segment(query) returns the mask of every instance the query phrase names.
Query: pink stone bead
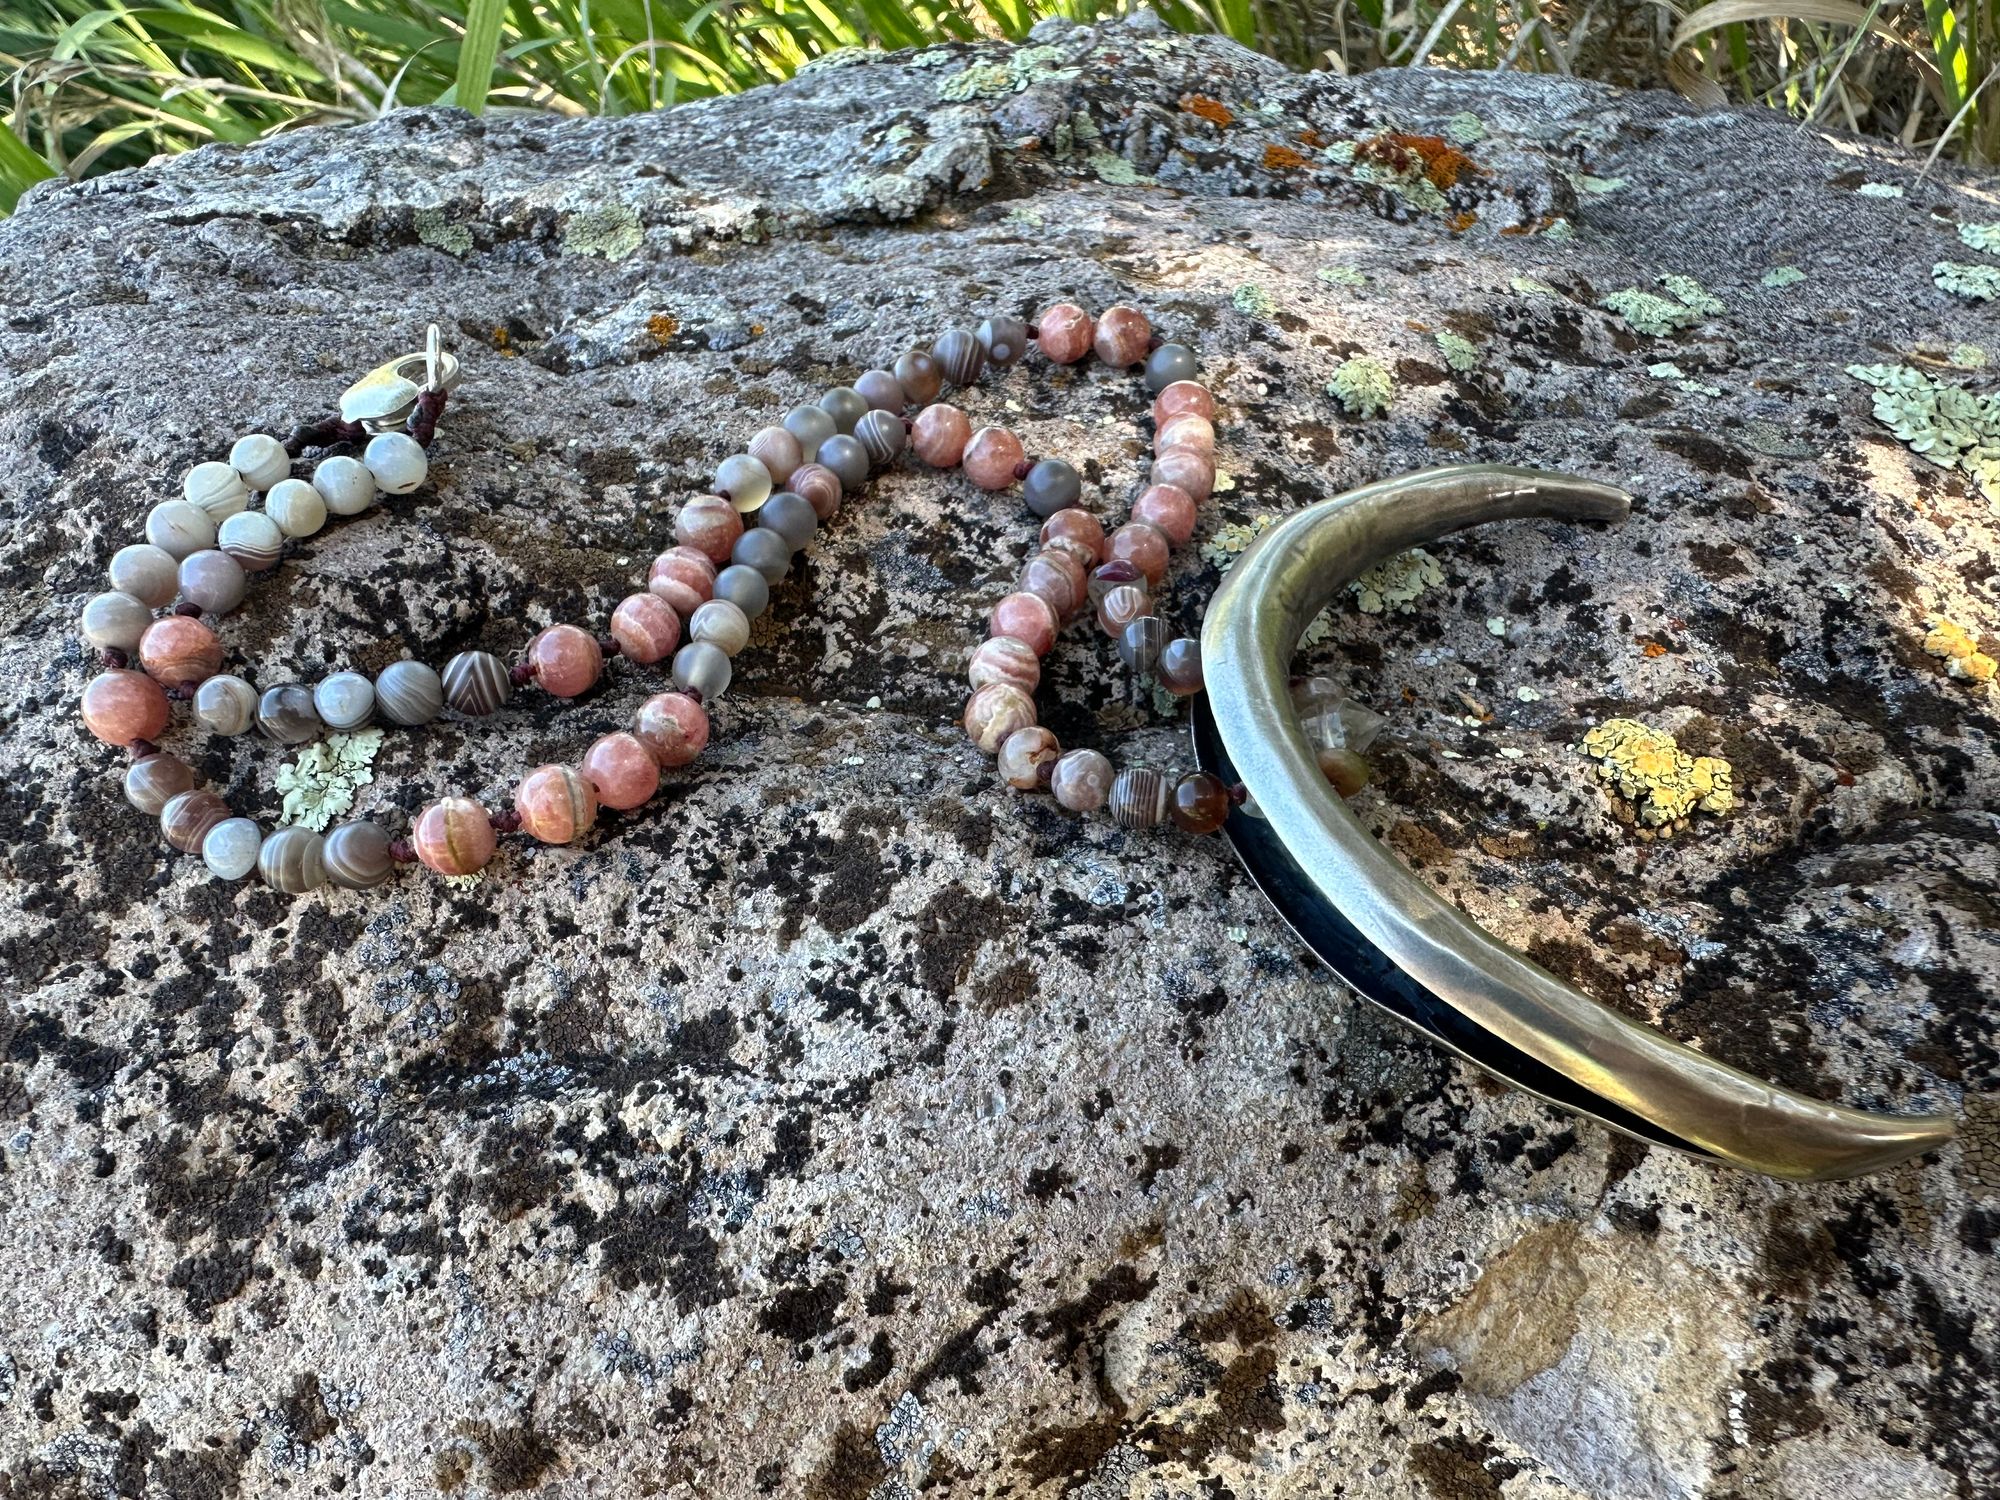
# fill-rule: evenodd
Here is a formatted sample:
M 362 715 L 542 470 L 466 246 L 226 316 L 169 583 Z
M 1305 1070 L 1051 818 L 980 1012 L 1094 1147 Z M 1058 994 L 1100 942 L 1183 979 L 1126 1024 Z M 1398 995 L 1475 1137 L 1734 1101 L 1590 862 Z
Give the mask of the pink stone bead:
M 1173 546 L 1184 546 L 1191 538 L 1197 521 L 1197 509 L 1193 498 L 1184 490 L 1172 484 L 1155 484 L 1140 495 L 1132 506 L 1131 519 L 1156 527 Z
M 1024 451 L 1018 438 L 1005 428 L 985 427 L 974 433 L 961 462 L 965 473 L 979 487 L 991 491 L 1003 490 L 1015 482 L 1016 471 L 1024 459 Z
M 1046 655 L 1053 645 L 1060 628 L 1060 618 L 1054 606 L 1037 594 L 1016 591 L 1005 596 L 995 605 L 989 618 L 989 637 L 1012 637 L 1025 643 L 1039 656 Z
M 1153 462 L 1150 476 L 1152 484 L 1171 484 L 1183 490 L 1197 503 L 1207 500 L 1214 489 L 1215 469 L 1211 457 L 1193 449 L 1179 447 L 1168 449 L 1157 455 Z
M 1102 525 L 1096 516 L 1078 507 L 1073 506 L 1057 512 L 1043 523 L 1039 536 L 1044 548 L 1061 550 L 1074 557 L 1087 570 L 1096 566 L 1101 559 L 1105 536 Z
M 1213 421 L 1215 406 L 1213 397 L 1206 387 L 1191 381 L 1178 381 L 1168 385 L 1156 396 L 1153 406 L 1153 417 L 1156 428 L 1182 413 L 1192 413 Z
M 1118 641 L 1126 628 L 1134 620 L 1153 613 L 1153 604 L 1145 589 L 1135 584 L 1116 586 L 1103 596 L 1097 607 L 1097 618 L 1101 628 L 1112 640 Z
M 585 833 L 595 824 L 599 794 L 585 775 L 572 767 L 550 764 L 539 767 L 526 775 L 517 788 L 514 803 L 523 830 L 540 842 L 565 845 Z
M 610 632 L 625 657 L 640 664 L 652 664 L 670 655 L 677 647 L 681 634 L 681 620 L 672 603 L 658 594 L 646 592 L 630 595 L 619 604 L 611 617 Z
M 1016 584 L 1020 591 L 1037 595 L 1051 605 L 1059 617 L 1065 619 L 1074 614 L 1085 598 L 1086 576 L 1081 564 L 1072 556 L 1059 552 L 1044 552 L 1032 558 L 1025 564 Z
M 112 670 L 92 678 L 83 691 L 80 707 L 83 720 L 90 733 L 104 742 L 122 747 L 138 740 L 156 740 L 170 722 L 170 704 L 161 685 L 143 672 L 131 670 Z
M 1032 695 L 1039 682 L 1040 674 L 1039 656 L 1025 641 L 1009 636 L 994 636 L 983 642 L 973 651 L 968 664 L 968 677 L 971 686 L 976 690 L 995 683 L 1005 683 Z
M 1057 364 L 1070 364 L 1080 359 L 1091 350 L 1095 331 L 1093 320 L 1081 307 L 1071 303 L 1058 303 L 1044 310 L 1036 320 L 1036 343 L 1046 358 Z
M 669 549 L 654 560 L 649 573 L 648 590 L 662 599 L 683 617 L 691 616 L 698 607 L 712 597 L 717 571 L 715 564 L 706 554 L 695 548 L 683 545 Z
M 485 808 L 469 798 L 447 797 L 423 809 L 412 827 L 411 842 L 419 861 L 440 875 L 459 876 L 477 873 L 491 861 L 496 847 L 496 836 Z
M 602 806 L 624 811 L 639 807 L 654 795 L 660 785 L 660 766 L 649 747 L 633 733 L 620 731 L 603 736 L 589 747 L 581 764 L 582 774 L 595 790 L 597 799 Z
M 1033 700 L 1021 689 L 1005 683 L 994 683 L 976 690 L 969 699 L 964 713 L 964 726 L 972 742 L 985 754 L 994 754 L 1010 734 L 1037 722 Z
M 575 697 L 587 690 L 599 679 L 603 665 L 602 652 L 595 638 L 575 625 L 559 624 L 540 632 L 529 645 L 528 659 L 537 681 L 553 697 L 566 699 Z
M 912 444 L 923 463 L 938 468 L 949 468 L 961 463 L 972 434 L 969 420 L 963 411 L 947 403 L 936 403 L 924 408 L 915 420 L 911 435 Z
M 1111 559 L 1124 559 L 1136 566 L 1152 588 L 1157 588 L 1165 578 L 1171 558 L 1171 548 L 1167 537 L 1157 528 L 1143 521 L 1133 521 L 1119 528 L 1108 540 L 1107 550 Z
M 635 727 L 637 736 L 661 767 L 670 769 L 685 766 L 697 758 L 708 741 L 710 730 L 709 716 L 702 706 L 684 692 L 671 691 L 657 694 L 648 699 L 638 711 Z
M 808 463 L 796 469 L 790 477 L 791 490 L 809 502 L 817 519 L 823 522 L 831 518 L 839 508 L 843 492 L 842 480 L 831 469 L 816 463 Z
M 1114 778 L 1112 763 L 1097 750 L 1084 749 L 1070 751 L 1058 760 L 1051 775 L 1050 790 L 1060 805 L 1073 812 L 1087 813 L 1102 807 L 1108 798 Z
M 1156 430 L 1154 445 L 1156 453 L 1175 447 L 1188 447 L 1212 457 L 1215 443 L 1215 432 L 1212 423 L 1206 418 L 1194 413 L 1184 413 L 1171 418 Z
M 1019 790 L 1036 790 L 1047 785 L 1061 752 L 1057 739 L 1048 729 L 1036 725 L 1016 730 L 1003 741 L 998 753 L 998 772 L 1004 784 Z
M 1151 335 L 1150 323 L 1142 312 L 1128 305 L 1119 304 L 1105 310 L 1097 319 L 1093 346 L 1099 359 L 1113 368 L 1127 368 L 1144 360 L 1149 350 Z
M 803 464 L 803 454 L 797 438 L 780 424 L 761 428 L 746 445 L 745 452 L 762 462 L 770 475 L 775 489 L 787 489 L 792 474 Z
M 743 530 L 742 516 L 730 502 L 718 496 L 702 496 L 684 505 L 675 521 L 674 534 L 678 543 L 695 548 L 718 565 L 726 564 Z
M 212 630 L 197 619 L 188 616 L 168 615 L 154 621 L 143 633 L 138 644 L 139 659 L 146 673 L 166 688 L 195 685 L 214 675 L 221 667 L 224 649 Z

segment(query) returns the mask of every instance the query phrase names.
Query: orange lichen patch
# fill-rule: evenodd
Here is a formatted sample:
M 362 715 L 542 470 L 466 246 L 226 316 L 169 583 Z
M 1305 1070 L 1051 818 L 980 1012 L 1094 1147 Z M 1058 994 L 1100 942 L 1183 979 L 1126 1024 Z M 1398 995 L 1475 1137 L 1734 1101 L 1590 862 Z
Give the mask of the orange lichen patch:
M 1289 147 L 1274 143 L 1266 145 L 1263 156 L 1263 165 L 1268 170 L 1291 170 L 1305 167 L 1309 160 L 1299 152 Z
M 1640 642 L 1642 653 L 1646 658 L 1656 658 L 1668 654 L 1670 648 L 1656 639 L 1640 638 Z
M 1452 233 L 1463 233 L 1478 223 L 1479 216 L 1476 212 L 1466 211 L 1452 217 L 1449 223 Z
M 665 314 L 657 314 L 647 319 L 647 328 L 650 335 L 657 343 L 664 345 L 678 333 L 680 325 L 676 318 Z
M 1499 233 L 1504 236 L 1521 236 L 1530 234 L 1534 232 L 1533 226 L 1518 224 L 1511 224 L 1501 228 Z
M 1325 137 L 1315 129 L 1308 128 L 1299 132 L 1295 138 L 1303 145 L 1314 150 L 1323 149 L 1327 143 Z
M 510 333 L 505 326 L 496 326 L 491 330 L 490 341 L 494 349 L 504 357 L 515 357 L 517 353 L 512 346 Z
M 1944 660 L 1947 675 L 1979 684 L 1994 681 L 1999 664 L 1993 656 L 1981 650 L 1970 632 L 1947 617 L 1933 616 L 1922 647 L 1927 653 Z
M 1473 160 L 1442 137 L 1387 132 L 1362 143 L 1355 151 L 1355 161 L 1372 162 L 1395 172 L 1406 174 L 1420 173 L 1439 189 L 1447 189 L 1456 185 L 1463 174 L 1480 175 L 1480 170 Z
M 1183 111 L 1195 115 L 1221 127 L 1226 127 L 1232 124 L 1235 118 L 1233 111 L 1219 100 L 1206 96 L 1195 94 L 1182 98 L 1180 106 Z

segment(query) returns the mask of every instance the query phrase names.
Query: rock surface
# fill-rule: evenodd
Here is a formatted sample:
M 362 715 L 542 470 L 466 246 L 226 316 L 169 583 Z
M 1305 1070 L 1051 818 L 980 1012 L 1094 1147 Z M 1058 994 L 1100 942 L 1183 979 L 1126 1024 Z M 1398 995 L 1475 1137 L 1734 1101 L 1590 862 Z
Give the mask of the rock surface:
M 1986 188 L 1872 143 L 1545 78 L 1290 75 L 1226 43 L 1168 39 L 1142 24 L 821 66 L 783 88 L 634 119 L 581 122 L 412 112 L 33 193 L 0 234 L 0 582 L 9 615 L 0 752 L 0 1495 L 756 1496 L 1977 1497 L 2000 1488 L 1993 1311 L 2000 1218 L 2000 871 L 1994 690 L 1947 678 L 1920 645 L 1931 612 L 1992 632 L 1993 505 L 1891 439 L 1844 368 L 2000 340 L 1993 316 L 1932 286 L 1957 218 L 1999 217 Z M 1135 301 L 1198 346 L 1228 409 L 1220 493 L 1169 587 L 1191 625 L 1242 528 L 1354 482 L 1443 460 L 1532 462 L 1628 483 L 1641 501 L 1618 531 L 1508 526 L 1435 549 L 1444 580 L 1401 615 L 1338 611 L 1316 659 L 1390 723 L 1359 811 L 1462 907 L 1585 989 L 1749 1068 L 1854 1103 L 1965 1111 L 1961 1143 L 1874 1181 L 1802 1188 L 1709 1172 L 1514 1097 L 1362 1009 L 1304 960 L 1217 843 L 1126 835 L 1004 792 L 955 730 L 961 659 L 1032 536 L 1016 500 L 901 469 L 840 515 L 757 628 L 709 760 L 581 847 L 513 854 L 470 889 L 409 878 L 373 896 L 222 887 L 157 842 L 73 712 L 90 667 L 72 625 L 108 559 L 189 465 L 329 406 L 347 381 L 442 323 L 468 365 L 428 486 L 300 546 L 223 633 L 255 681 L 520 644 L 534 624 L 607 615 L 716 461 L 771 415 L 949 325 L 1057 299 Z M 485 796 L 629 718 L 653 674 L 625 669 L 584 701 L 388 738 L 360 804 L 398 821 L 440 790 Z M 1126 380 L 1029 364 L 973 399 L 1086 471 L 1091 505 L 1120 513 L 1143 473 L 1143 406 Z M 1592 721 L 1634 716 L 1734 765 L 1738 810 L 1641 839 L 1575 747 Z M 1183 754 L 1172 720 L 1127 699 L 1104 642 L 1079 629 L 1058 648 L 1044 710 L 1062 737 L 1168 762 Z M 1461 138 L 1471 163 L 1442 191 L 1357 180 L 1386 128 Z M 178 734 L 210 781 L 269 819 L 283 756 Z M 1691 275 L 1724 305 L 1654 339 L 1599 303 Z M 1387 416 L 1353 419 L 1324 387 L 1357 354 L 1394 376 Z

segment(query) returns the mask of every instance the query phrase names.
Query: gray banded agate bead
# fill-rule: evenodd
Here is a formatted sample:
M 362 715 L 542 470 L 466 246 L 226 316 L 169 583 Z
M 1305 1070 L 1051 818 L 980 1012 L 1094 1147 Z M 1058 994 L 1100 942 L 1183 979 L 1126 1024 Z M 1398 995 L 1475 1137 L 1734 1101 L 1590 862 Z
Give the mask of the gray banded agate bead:
M 739 607 L 725 600 L 712 599 L 703 603 L 689 619 L 688 628 L 691 641 L 712 643 L 732 658 L 747 645 L 750 633 L 749 619 Z
M 100 650 L 116 650 L 132 653 L 137 651 L 140 639 L 154 622 L 153 612 L 141 601 L 125 593 L 113 591 L 96 595 L 86 603 L 81 615 L 80 634 L 85 644 Z
M 830 470 L 839 478 L 846 491 L 858 490 L 866 481 L 870 468 L 867 450 L 857 438 L 845 434 L 837 434 L 821 445 L 817 462 Z
M 794 408 L 786 414 L 782 424 L 799 443 L 803 463 L 815 462 L 820 445 L 838 431 L 834 419 L 824 407 L 816 405 L 801 405 Z
M 301 827 L 287 826 L 275 829 L 263 842 L 257 858 L 257 867 L 263 880 L 279 892 L 296 895 L 311 891 L 326 883 L 327 875 L 324 859 L 324 841 L 320 834 Z
M 886 370 L 872 369 L 863 373 L 855 382 L 854 389 L 869 405 L 871 409 L 898 415 L 907 403 L 906 394 L 894 375 Z
M 386 832 L 373 822 L 358 820 L 337 825 L 325 837 L 322 856 L 327 876 L 332 883 L 343 888 L 357 890 L 371 889 L 384 883 L 394 871 L 395 862 L 390 852 L 391 842 Z
M 145 534 L 148 543 L 166 553 L 177 562 L 193 553 L 217 545 L 217 520 L 203 509 L 185 500 L 169 500 L 154 506 L 148 514 L 145 525 Z
M 123 785 L 126 798 L 135 809 L 149 816 L 158 816 L 173 797 L 194 789 L 196 780 L 192 769 L 178 757 L 167 753 L 155 753 L 134 761 L 126 772 Z
M 209 830 L 232 815 L 231 810 L 221 796 L 207 789 L 196 789 L 179 793 L 169 799 L 161 810 L 160 821 L 163 836 L 172 847 L 186 853 L 197 852 Z
M 800 496 L 790 492 L 779 492 L 771 496 L 765 503 L 758 516 L 758 525 L 780 534 L 794 552 L 800 550 L 809 544 L 817 530 L 818 520 L 810 503 Z
M 108 572 L 112 589 L 138 599 L 150 608 L 161 608 L 173 601 L 178 587 L 178 565 L 176 559 L 166 551 L 149 543 L 140 543 L 121 548 L 111 559 Z
M 222 615 L 234 610 L 242 601 L 246 593 L 247 579 L 243 566 L 237 559 L 218 549 L 208 549 L 192 554 L 181 562 L 178 572 L 179 588 L 182 598 L 209 614 Z
M 441 683 L 446 698 L 452 708 L 467 716 L 482 717 L 494 713 L 511 698 L 512 684 L 508 668 L 494 655 L 485 651 L 473 650 L 459 653 L 448 662 L 442 674 Z
M 1198 363 L 1194 352 L 1185 346 L 1177 344 L 1162 344 L 1147 357 L 1144 368 L 1144 379 L 1149 392 L 1157 395 L 1168 386 L 1179 381 L 1192 381 L 1198 373 Z
M 962 329 L 951 329 L 940 335 L 933 344 L 930 353 L 949 382 L 961 386 L 970 385 L 978 379 L 986 364 L 986 353 L 974 334 Z
M 1118 654 L 1127 668 L 1142 676 L 1151 675 L 1158 665 L 1166 639 L 1164 622 L 1154 615 L 1144 615 L 1129 621 L 1118 638 Z
M 729 656 L 717 646 L 703 640 L 681 647 L 673 660 L 672 677 L 675 686 L 682 691 L 698 693 L 703 702 L 713 702 L 727 690 L 733 671 Z
M 315 710 L 328 727 L 337 731 L 350 731 L 362 727 L 372 718 L 375 705 L 375 688 L 364 675 L 350 671 L 332 673 L 315 686 L 313 695 Z
M 837 386 L 828 390 L 822 397 L 819 404 L 833 420 L 838 434 L 850 434 L 860 419 L 870 408 L 867 399 L 851 387 Z
M 871 463 L 878 466 L 888 463 L 902 451 L 908 440 L 908 432 L 900 415 L 886 410 L 875 410 L 867 414 L 857 425 L 854 436 L 860 441 Z
M 753 619 L 762 614 L 769 604 L 770 587 L 763 574 L 755 568 L 740 564 L 732 564 L 718 572 L 713 589 L 713 597 L 735 604 L 747 618 Z
M 238 675 L 218 674 L 205 679 L 196 689 L 193 710 L 196 722 L 214 734 L 230 738 L 245 733 L 258 722 L 259 696 L 256 689 Z
M 265 691 L 257 702 L 257 726 L 266 736 L 280 744 L 293 745 L 311 740 L 320 732 L 322 725 L 315 708 L 311 691 L 303 685 L 294 683 L 275 686 Z
M 1129 829 L 1143 829 L 1155 826 L 1166 817 L 1171 787 L 1169 777 L 1150 767 L 1131 767 L 1119 772 L 1113 783 L 1109 801 L 1110 812 L 1116 822 Z
M 444 701 L 442 684 L 436 671 L 423 663 L 412 660 L 393 662 L 378 674 L 375 684 L 375 699 L 382 716 L 390 722 L 403 727 L 419 726 L 435 720 L 442 711 Z
M 782 580 L 791 563 L 792 551 L 790 543 L 777 532 L 765 527 L 757 527 L 746 531 L 737 540 L 732 550 L 732 562 L 736 565 L 747 566 L 760 573 L 768 584 L 774 584 Z
M 1061 459 L 1043 459 L 1034 464 L 1023 482 L 1023 497 L 1032 514 L 1044 520 L 1078 503 L 1081 495 L 1081 479 L 1073 467 Z
M 943 374 L 931 356 L 919 350 L 911 350 L 898 357 L 892 371 L 911 405 L 920 407 L 930 405 L 942 391 Z
M 1026 323 L 1021 319 L 1010 317 L 987 318 L 979 325 L 976 335 L 987 361 L 994 367 L 1004 369 L 1018 362 L 1025 353 L 1029 341 Z
M 200 851 L 204 863 L 212 874 L 219 879 L 230 881 L 242 880 L 257 866 L 263 839 L 257 824 L 250 818 L 232 817 L 217 824 L 204 835 Z

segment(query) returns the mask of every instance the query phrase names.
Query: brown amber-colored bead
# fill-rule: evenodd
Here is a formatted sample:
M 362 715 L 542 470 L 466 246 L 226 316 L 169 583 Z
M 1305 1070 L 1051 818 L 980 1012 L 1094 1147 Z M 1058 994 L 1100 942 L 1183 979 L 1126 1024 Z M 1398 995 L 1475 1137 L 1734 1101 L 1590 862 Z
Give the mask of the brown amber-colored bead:
M 661 767 L 671 769 L 687 765 L 697 758 L 709 739 L 710 724 L 707 712 L 695 699 L 683 692 L 662 692 L 651 697 L 641 707 L 636 718 L 635 733 Z
M 535 637 L 529 648 L 528 658 L 540 686 L 552 696 L 565 699 L 576 697 L 596 683 L 603 667 L 603 655 L 597 639 L 575 625 L 560 624 L 548 628 Z
M 1158 682 L 1175 697 L 1187 697 L 1203 691 L 1204 681 L 1199 641 L 1192 637 L 1180 637 L 1167 642 L 1160 652 L 1156 667 Z
M 1182 777 L 1174 786 L 1169 806 L 1169 813 L 1174 823 L 1185 831 L 1196 834 L 1210 834 L 1220 828 L 1228 815 L 1230 804 L 1227 788 L 1219 778 L 1208 772 L 1194 772 Z
M 524 776 L 517 789 L 514 802 L 524 832 L 547 844 L 567 844 L 593 827 L 598 809 L 598 793 L 590 781 L 574 767 L 550 764 L 539 767 Z
M 423 809 L 412 828 L 411 841 L 416 856 L 425 866 L 442 875 L 459 876 L 477 873 L 491 861 L 496 847 L 496 835 L 486 808 L 469 798 L 447 797 Z
M 161 828 L 166 841 L 177 850 L 190 853 L 198 851 L 209 830 L 232 816 L 231 809 L 221 796 L 211 790 L 197 789 L 179 793 L 166 802 L 160 813 Z
M 165 729 L 170 719 L 170 705 L 161 685 L 143 672 L 123 669 L 99 673 L 85 688 L 79 705 L 86 728 L 96 737 L 106 743 L 123 746 L 138 740 L 155 740 Z
M 790 479 L 791 490 L 809 503 L 817 519 L 823 523 L 838 511 L 844 488 L 841 478 L 829 468 L 818 463 L 808 463 L 795 470 Z
M 622 731 L 606 735 L 594 742 L 586 752 L 581 765 L 583 775 L 595 789 L 598 801 L 602 806 L 622 811 L 639 807 L 654 795 L 660 784 L 660 766 L 648 746 L 634 734 Z
M 191 768 L 177 756 L 156 751 L 135 760 L 129 768 L 124 779 L 124 790 L 128 801 L 142 813 L 157 817 L 174 796 L 195 788 L 196 778 Z
M 1342 798 L 1354 796 L 1368 784 L 1371 773 L 1365 760 L 1354 751 L 1342 748 L 1322 748 L 1317 751 L 1318 768 Z

